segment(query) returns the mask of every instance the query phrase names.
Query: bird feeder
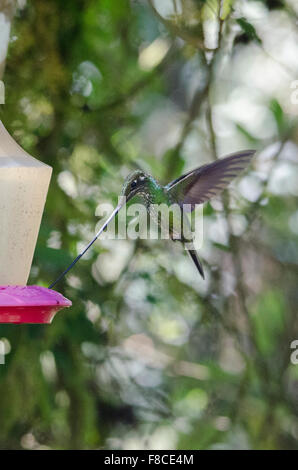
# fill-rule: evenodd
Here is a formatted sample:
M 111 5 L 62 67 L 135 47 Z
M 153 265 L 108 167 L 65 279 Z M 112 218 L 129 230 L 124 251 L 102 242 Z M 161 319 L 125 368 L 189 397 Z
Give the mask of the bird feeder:
M 52 171 L 51 167 L 37 160 L 24 151 L 13 139 L 0 121 L 0 323 L 50 323 L 57 312 L 62 308 L 71 306 L 71 302 L 55 291 L 38 286 L 26 286 L 29 275 Z

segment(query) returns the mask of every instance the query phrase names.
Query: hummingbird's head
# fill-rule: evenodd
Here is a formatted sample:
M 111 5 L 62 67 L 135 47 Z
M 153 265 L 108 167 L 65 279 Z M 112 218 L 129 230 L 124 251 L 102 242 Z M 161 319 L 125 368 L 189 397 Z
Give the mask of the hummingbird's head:
M 144 172 L 140 170 L 137 170 L 130 174 L 126 179 L 123 185 L 122 192 L 122 196 L 126 197 L 126 202 L 128 202 L 131 198 L 137 194 L 141 194 L 146 192 L 146 188 L 148 187 L 148 183 L 151 177 Z

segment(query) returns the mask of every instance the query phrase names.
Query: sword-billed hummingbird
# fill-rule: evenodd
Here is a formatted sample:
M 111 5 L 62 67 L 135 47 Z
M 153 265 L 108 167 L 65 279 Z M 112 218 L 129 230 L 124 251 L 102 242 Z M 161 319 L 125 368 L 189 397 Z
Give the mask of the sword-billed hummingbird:
M 165 204 L 169 206 L 176 204 L 180 207 L 183 223 L 186 221 L 186 212 L 192 211 L 197 204 L 201 204 L 219 195 L 238 174 L 248 166 L 256 150 L 247 150 L 232 154 L 226 157 L 204 165 L 185 174 L 164 186 L 160 184 L 157 180 L 150 175 L 140 170 L 135 171 L 128 176 L 125 181 L 122 190 L 122 198 L 120 198 L 120 202 L 93 239 L 62 274 L 48 288 L 54 287 L 88 250 L 106 228 L 111 220 L 115 217 L 123 205 L 137 195 L 141 198 L 146 207 L 147 211 L 152 214 L 153 209 L 156 205 Z M 204 274 L 202 266 L 196 251 L 193 246 L 189 245 L 189 240 L 181 233 L 180 241 L 185 245 L 188 252 L 200 274 L 204 278 Z M 169 236 L 173 239 L 177 239 L 177 232 L 174 238 L 174 224 L 172 220 L 169 225 Z M 156 221 L 160 225 L 160 219 Z

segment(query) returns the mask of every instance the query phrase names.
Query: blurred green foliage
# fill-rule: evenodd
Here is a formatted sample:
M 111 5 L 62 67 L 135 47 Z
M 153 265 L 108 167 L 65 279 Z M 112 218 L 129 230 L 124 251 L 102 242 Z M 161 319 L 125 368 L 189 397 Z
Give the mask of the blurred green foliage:
M 298 448 L 298 367 L 290 364 L 290 342 L 298 338 L 297 311 L 298 234 L 297 191 L 297 109 L 290 104 L 290 82 L 298 77 L 298 69 L 278 43 L 271 42 L 279 31 L 297 44 L 297 14 L 292 2 L 246 2 L 252 8 L 242 11 L 240 2 L 195 1 L 91 0 L 41 2 L 32 0 L 16 11 L 5 73 L 6 103 L 0 113 L 5 126 L 25 150 L 53 167 L 53 174 L 29 283 L 48 286 L 91 238 L 98 220 L 96 209 L 100 202 L 116 203 L 123 179 L 129 171 L 141 167 L 166 183 L 184 171 L 230 152 L 251 147 L 261 151 L 250 170 L 222 201 L 205 206 L 205 238 L 202 252 L 208 279 L 203 283 L 180 246 L 161 241 L 121 241 L 99 242 L 57 288 L 73 301 L 73 307 L 59 314 L 51 326 L 2 326 L 0 335 L 7 347 L 6 363 L 0 367 L 0 448 L 118 448 L 175 448 L 179 449 L 232 448 Z

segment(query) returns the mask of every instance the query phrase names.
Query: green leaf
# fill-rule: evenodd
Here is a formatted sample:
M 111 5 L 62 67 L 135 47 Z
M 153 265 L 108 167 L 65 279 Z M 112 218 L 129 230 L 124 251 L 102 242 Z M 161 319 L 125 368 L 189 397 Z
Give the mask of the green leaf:
M 220 17 L 221 20 L 225 20 L 231 12 L 232 11 L 232 7 L 234 3 L 235 0 L 223 0 L 221 8 L 221 12 Z
M 230 252 L 231 250 L 231 248 L 229 246 L 225 245 L 222 244 L 217 242 L 213 242 L 213 245 L 217 248 L 221 250 L 226 252 Z
M 252 40 L 254 40 L 260 44 L 263 43 L 257 34 L 257 33 L 254 26 L 250 23 L 244 18 L 243 17 L 236 20 L 245 34 Z
M 280 134 L 282 134 L 285 128 L 285 121 L 284 114 L 283 110 L 278 101 L 275 98 L 271 100 L 270 105 L 270 109 L 273 115 L 275 120 Z
M 237 123 L 236 126 L 237 130 L 243 135 L 245 136 L 248 141 L 252 144 L 255 144 L 259 142 L 260 141 L 256 138 L 244 128 L 241 124 Z

